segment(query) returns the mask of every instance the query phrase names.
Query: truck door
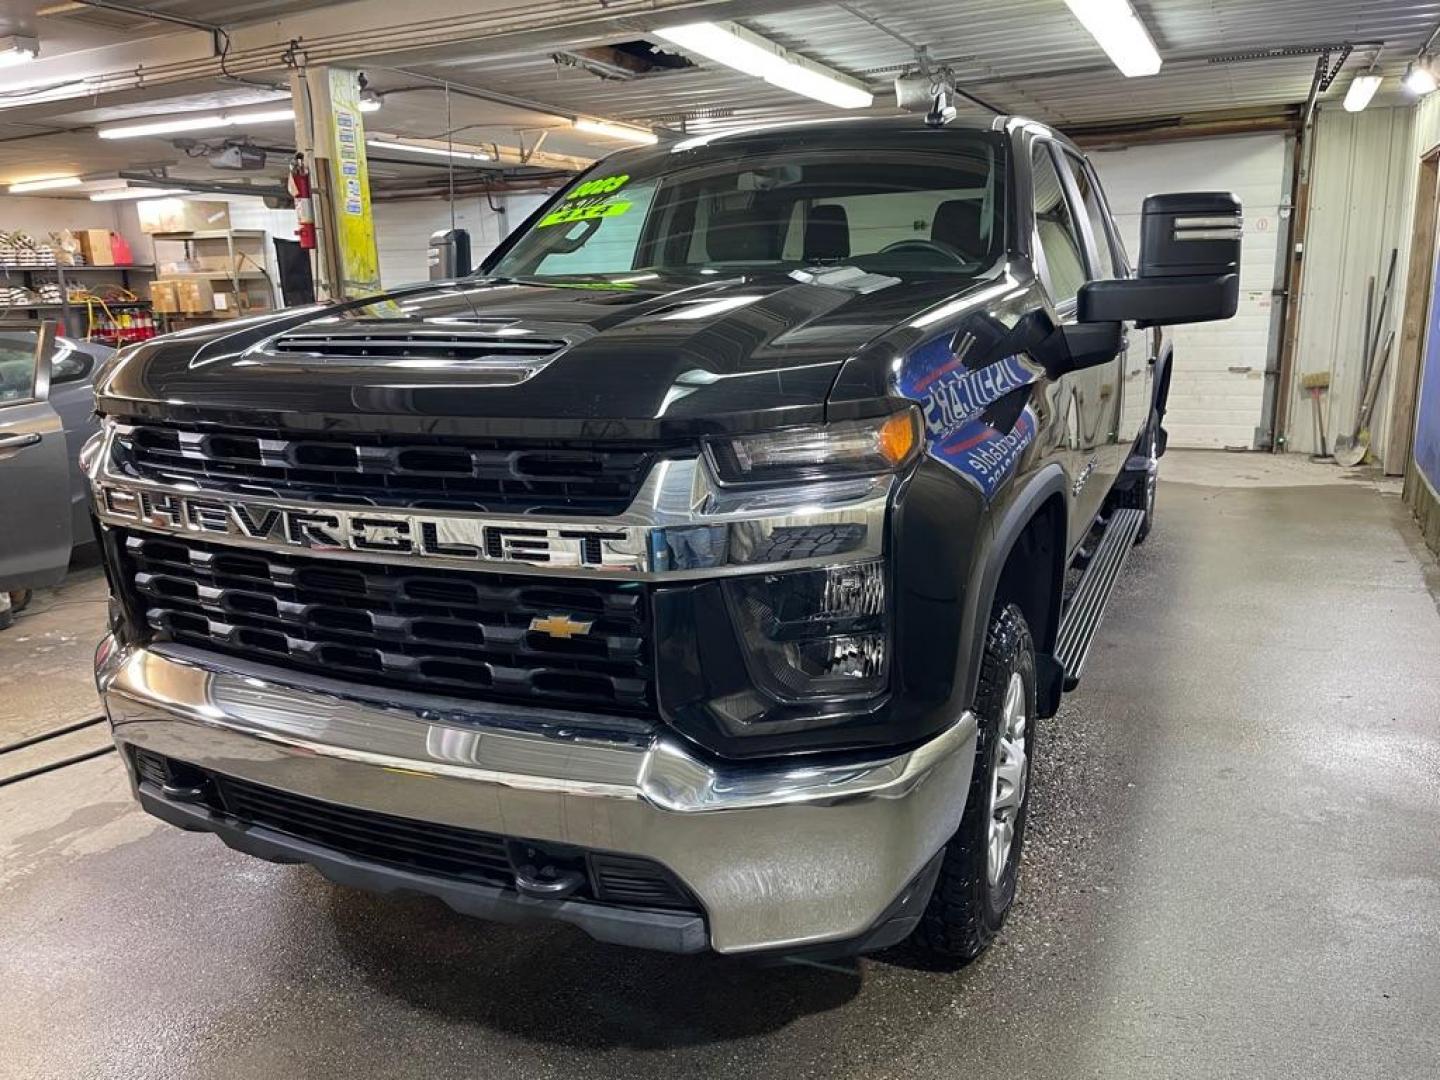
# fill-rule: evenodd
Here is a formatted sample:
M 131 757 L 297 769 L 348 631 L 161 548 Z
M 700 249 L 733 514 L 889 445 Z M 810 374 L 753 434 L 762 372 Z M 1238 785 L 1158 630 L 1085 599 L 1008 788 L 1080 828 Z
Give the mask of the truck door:
M 1122 327 L 1122 349 L 1116 374 L 1119 381 L 1116 407 L 1111 417 L 1115 432 L 1112 442 L 1114 461 L 1106 466 L 1108 471 L 1118 471 L 1124 464 L 1149 418 L 1157 336 L 1154 331 L 1137 329 L 1132 321 Z M 1067 150 L 1063 159 L 1070 169 L 1079 205 L 1083 207 L 1082 224 L 1088 226 L 1087 243 L 1092 254 L 1092 277 L 1105 279 L 1131 277 L 1131 269 L 1105 197 L 1091 164 Z
M 54 339 L 53 324 L 29 340 L 10 335 L 0 343 L 0 591 L 54 584 L 65 574 L 71 547 L 68 458 L 62 420 L 47 400 Z
M 1114 468 L 1115 411 L 1117 406 L 1119 360 L 1066 374 L 1059 382 L 1055 406 L 1066 425 L 1068 472 L 1072 491 L 1070 531 L 1071 543 L 1078 543 L 1101 508 L 1110 484 L 1107 476 Z M 1086 231 L 1067 166 L 1062 173 L 1062 151 L 1047 139 L 1037 138 L 1031 146 L 1034 223 L 1033 252 L 1038 273 L 1055 309 L 1055 315 L 1062 323 L 1074 321 L 1078 288 L 1092 277 Z

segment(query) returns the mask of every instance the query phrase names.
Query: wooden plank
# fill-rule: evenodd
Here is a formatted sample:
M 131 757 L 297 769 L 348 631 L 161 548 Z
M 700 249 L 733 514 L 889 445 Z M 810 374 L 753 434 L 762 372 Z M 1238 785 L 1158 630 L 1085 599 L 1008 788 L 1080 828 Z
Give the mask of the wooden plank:
M 1388 435 L 1382 457 L 1384 472 L 1393 476 L 1405 473 L 1410 465 L 1419 376 L 1423 358 L 1425 332 L 1429 316 L 1437 227 L 1437 197 L 1440 193 L 1440 147 L 1422 158 L 1418 177 L 1402 319 L 1396 358 L 1395 380 Z

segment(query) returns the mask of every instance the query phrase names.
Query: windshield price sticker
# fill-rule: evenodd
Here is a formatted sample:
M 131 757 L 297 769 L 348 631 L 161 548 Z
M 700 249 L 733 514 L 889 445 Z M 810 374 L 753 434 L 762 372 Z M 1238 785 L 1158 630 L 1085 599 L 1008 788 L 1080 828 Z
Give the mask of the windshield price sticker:
M 633 206 L 630 201 L 610 200 L 629 180 L 628 173 L 586 181 L 564 195 L 563 205 L 545 216 L 537 223 L 536 228 L 623 215 Z

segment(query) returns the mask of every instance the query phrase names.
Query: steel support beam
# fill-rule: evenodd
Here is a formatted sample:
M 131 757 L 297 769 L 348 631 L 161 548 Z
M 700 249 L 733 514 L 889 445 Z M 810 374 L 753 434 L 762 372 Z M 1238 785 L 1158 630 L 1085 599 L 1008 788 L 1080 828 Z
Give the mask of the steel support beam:
M 296 72 L 291 77 L 298 151 L 309 165 L 317 238 L 316 284 L 318 297 L 338 300 L 359 298 L 382 291 L 371 206 L 362 115 L 359 110 L 358 71 L 321 65 Z

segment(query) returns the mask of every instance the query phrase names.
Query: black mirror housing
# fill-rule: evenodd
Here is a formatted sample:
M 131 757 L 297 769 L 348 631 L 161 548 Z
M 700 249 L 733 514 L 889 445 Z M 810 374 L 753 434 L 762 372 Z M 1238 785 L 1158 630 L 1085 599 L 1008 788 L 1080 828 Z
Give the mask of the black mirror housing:
M 1084 322 L 1132 320 L 1142 327 L 1230 319 L 1237 310 L 1242 227 L 1241 204 L 1235 195 L 1222 192 L 1199 192 L 1148 196 L 1142 210 L 1140 266 L 1135 278 L 1090 282 L 1079 290 L 1077 317 Z
M 1212 277 L 1140 278 L 1105 280 L 1087 283 L 1079 290 L 1077 316 L 1081 323 L 1133 321 L 1141 328 L 1159 325 L 1169 325 L 1224 320 L 1234 316 L 1238 306 L 1239 274 L 1231 273 Z

